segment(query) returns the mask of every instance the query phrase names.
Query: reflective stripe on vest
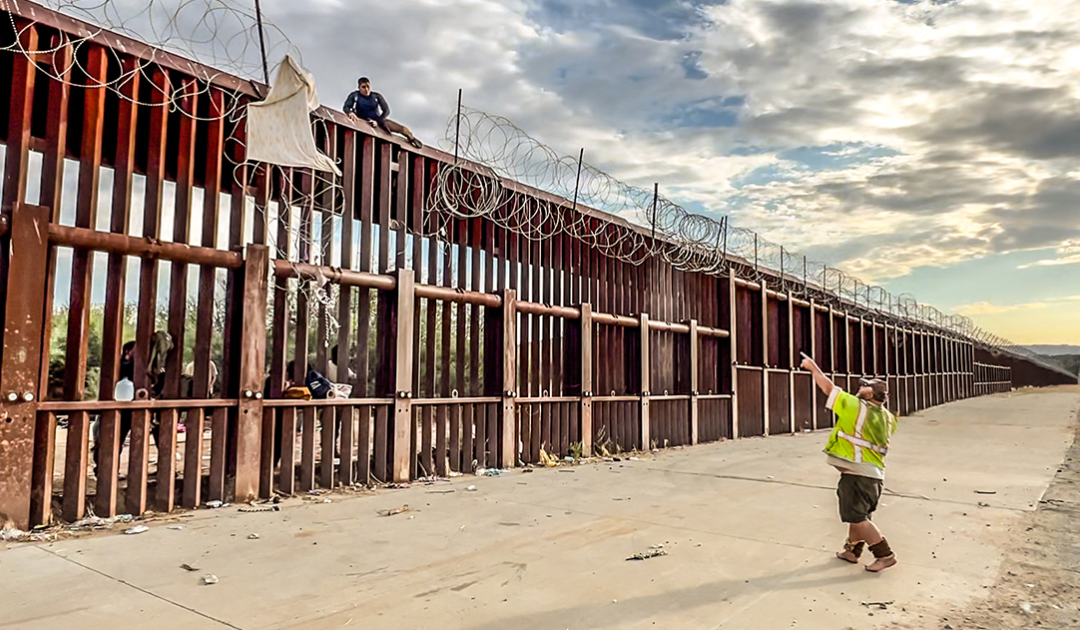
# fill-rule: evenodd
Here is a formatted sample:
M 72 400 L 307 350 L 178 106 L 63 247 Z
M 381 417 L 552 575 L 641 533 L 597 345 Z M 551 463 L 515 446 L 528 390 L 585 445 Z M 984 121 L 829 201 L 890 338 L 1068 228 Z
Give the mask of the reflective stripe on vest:
M 842 431 L 837 431 L 837 437 L 845 440 L 852 444 L 855 448 L 856 457 L 856 461 L 862 461 L 862 454 L 858 447 L 866 448 L 874 451 L 883 456 L 887 455 L 888 449 L 873 443 L 860 437 L 848 435 Z

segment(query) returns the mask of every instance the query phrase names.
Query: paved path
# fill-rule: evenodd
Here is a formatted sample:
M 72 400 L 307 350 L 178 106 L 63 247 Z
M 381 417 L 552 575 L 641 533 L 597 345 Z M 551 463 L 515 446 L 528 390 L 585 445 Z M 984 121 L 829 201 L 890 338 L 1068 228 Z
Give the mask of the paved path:
M 1072 440 L 1080 393 L 1075 387 L 981 398 L 943 406 L 903 420 L 891 453 L 888 490 L 877 519 L 901 559 L 901 566 L 876 577 L 832 558 L 845 533 L 835 514 L 835 473 L 823 463 L 821 433 L 737 441 L 672 451 L 643 459 L 475 479 L 356 497 L 335 497 L 331 504 L 287 500 L 280 512 L 245 514 L 229 508 L 176 517 L 183 530 L 170 530 L 164 521 L 138 536 L 108 535 L 0 550 L 0 628 L 38 629 L 319 628 L 494 630 L 637 628 L 866 629 L 901 622 L 939 628 L 939 612 L 969 605 L 996 581 L 1013 526 L 1037 506 Z M 669 555 L 638 563 L 624 559 L 661 543 Z M 377 512 L 405 504 L 415 511 L 387 518 Z M 864 608 L 862 601 L 896 601 L 886 611 Z M 199 577 L 210 572 L 221 578 L 219 584 L 203 586 Z M 182 562 L 201 568 L 196 574 L 180 569 Z

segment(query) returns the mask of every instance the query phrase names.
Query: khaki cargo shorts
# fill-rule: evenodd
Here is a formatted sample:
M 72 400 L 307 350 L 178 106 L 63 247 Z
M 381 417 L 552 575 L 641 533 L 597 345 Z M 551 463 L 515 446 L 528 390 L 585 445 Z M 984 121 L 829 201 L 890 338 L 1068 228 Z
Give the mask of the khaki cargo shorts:
M 842 523 L 860 523 L 871 519 L 872 513 L 876 510 L 883 487 L 883 480 L 852 474 L 841 474 L 837 489 L 837 493 L 839 500 L 839 510 Z

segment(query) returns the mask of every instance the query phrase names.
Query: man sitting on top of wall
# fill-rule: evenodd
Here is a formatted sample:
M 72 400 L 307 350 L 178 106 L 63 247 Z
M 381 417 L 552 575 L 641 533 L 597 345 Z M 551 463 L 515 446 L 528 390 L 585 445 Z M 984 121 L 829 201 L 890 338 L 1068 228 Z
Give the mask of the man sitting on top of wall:
M 343 111 L 354 121 L 366 120 L 373 126 L 377 126 L 390 133 L 397 133 L 405 137 L 414 147 L 419 148 L 423 146 L 407 127 L 389 119 L 390 109 L 388 103 L 382 95 L 372 91 L 370 79 L 363 77 L 358 80 L 358 89 L 350 94 L 343 107 Z

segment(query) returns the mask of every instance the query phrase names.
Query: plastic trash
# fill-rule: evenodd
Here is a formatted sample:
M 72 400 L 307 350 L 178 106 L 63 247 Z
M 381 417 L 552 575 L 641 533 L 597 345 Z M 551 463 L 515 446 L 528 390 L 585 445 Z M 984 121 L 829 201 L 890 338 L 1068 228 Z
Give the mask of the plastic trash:
M 18 541 L 28 536 L 27 532 L 14 528 L 5 528 L 0 531 L 0 540 L 7 541 Z
M 140 525 L 129 529 L 125 531 L 125 534 L 131 535 L 145 533 L 143 532 L 150 531 L 148 527 L 144 525 Z
M 203 581 L 205 585 L 210 585 L 215 584 L 219 582 L 217 575 L 209 574 L 203 577 Z
M 655 547 L 643 552 L 637 553 L 627 558 L 626 561 L 633 561 L 646 560 L 648 559 L 667 555 L 667 553 L 664 549 Z
M 260 538 L 259 534 L 255 533 L 250 533 L 247 538 L 250 540 L 256 540 Z
M 121 402 L 127 402 L 134 401 L 135 397 L 135 387 L 132 381 L 126 377 L 123 377 L 116 385 L 114 389 L 114 400 Z

